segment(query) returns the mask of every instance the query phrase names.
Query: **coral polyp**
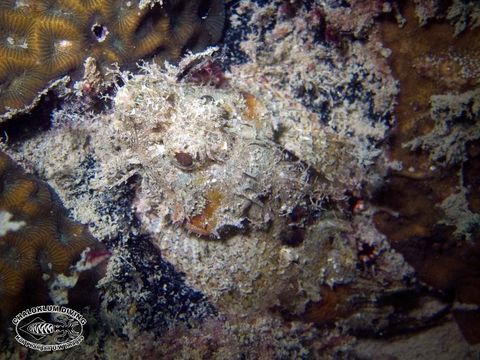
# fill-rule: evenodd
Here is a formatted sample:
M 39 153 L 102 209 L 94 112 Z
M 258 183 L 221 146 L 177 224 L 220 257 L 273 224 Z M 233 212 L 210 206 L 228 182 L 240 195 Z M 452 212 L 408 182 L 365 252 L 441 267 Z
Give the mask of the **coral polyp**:
M 36 44 L 38 47 L 38 53 L 43 62 L 44 69 L 49 73 L 62 73 L 76 67 L 83 60 L 84 42 L 84 36 L 77 28 L 67 21 L 59 18 L 53 18 L 42 22 L 38 27 L 39 33 Z
M 7 118 L 19 111 L 25 110 L 33 105 L 41 92 L 54 84 L 55 80 L 80 70 L 87 57 L 93 57 L 99 65 L 102 75 L 114 63 L 123 66 L 132 66 L 137 60 L 147 57 L 153 57 L 162 64 L 164 60 L 176 61 L 182 53 L 188 50 L 199 50 L 219 40 L 222 33 L 224 22 L 224 5 L 221 0 L 201 1 L 189 1 L 173 0 L 159 4 L 154 2 L 149 6 L 140 7 L 140 1 L 112 0 L 82 1 L 69 1 L 44 0 L 32 2 L 1 1 L 0 6 L 0 114 Z M 45 74 L 41 78 L 35 74 Z
M 2 62 L 0 62 L 0 108 L 20 108 L 26 103 L 31 102 L 44 83 L 44 78 L 33 62 L 26 60 L 9 59 Z
M 33 43 L 33 27 L 26 17 L 21 15 L 6 11 L 0 14 L 0 28 L 2 35 L 0 46 L 0 53 L 5 56 L 18 58 L 22 56 L 31 56 L 33 52 L 33 49 L 27 45 Z

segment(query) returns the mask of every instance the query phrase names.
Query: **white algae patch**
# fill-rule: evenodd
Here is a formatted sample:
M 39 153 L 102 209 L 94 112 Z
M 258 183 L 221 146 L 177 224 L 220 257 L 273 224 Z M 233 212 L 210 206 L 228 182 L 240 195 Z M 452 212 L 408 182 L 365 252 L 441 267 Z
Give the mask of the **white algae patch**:
M 0 236 L 4 236 L 7 232 L 12 231 L 16 231 L 20 229 L 21 227 L 25 226 L 25 222 L 23 221 L 16 221 L 12 220 L 13 216 L 9 212 L 5 211 L 1 210 L 3 211 L 0 211 Z
M 478 233 L 480 226 L 480 214 L 474 213 L 469 209 L 467 198 L 468 192 L 466 188 L 462 186 L 459 191 L 447 197 L 440 205 L 441 209 L 445 211 L 445 217 L 441 223 L 447 225 L 452 225 L 456 227 L 454 234 L 459 237 L 464 237 L 468 241 L 472 241 L 472 234 Z
M 430 115 L 434 123 L 433 129 L 428 133 L 404 144 L 404 146 L 413 149 L 421 148 L 428 151 L 432 160 L 445 166 L 455 164 L 465 159 L 465 145 L 470 141 L 480 138 L 480 123 L 478 119 L 480 115 L 480 90 L 476 89 L 460 94 L 449 94 L 435 95 L 431 97 L 431 106 Z

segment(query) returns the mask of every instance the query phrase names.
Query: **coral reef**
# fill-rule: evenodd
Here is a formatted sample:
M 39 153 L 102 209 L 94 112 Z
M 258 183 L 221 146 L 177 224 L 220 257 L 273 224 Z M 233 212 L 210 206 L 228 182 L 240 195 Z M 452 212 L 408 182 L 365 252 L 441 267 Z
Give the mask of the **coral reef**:
M 70 267 L 75 264 L 84 250 L 97 251 L 104 247 L 92 237 L 85 226 L 71 221 L 66 215 L 65 210 L 49 186 L 45 183 L 23 172 L 4 152 L 0 152 L 0 208 L 3 218 L 8 221 L 0 223 L 2 227 L 0 234 L 0 300 L 1 304 L 0 319 L 3 321 L 17 310 L 27 305 L 48 300 L 49 285 L 61 274 L 70 273 Z M 27 289 L 35 289 L 34 294 L 27 294 Z
M 186 50 L 196 50 L 218 41 L 222 33 L 224 21 L 223 1 L 218 0 L 192 1 L 176 0 L 139 8 L 139 1 L 111 0 L 82 2 L 41 0 L 20 2 L 3 1 L 0 5 L 0 29 L 1 33 L 0 50 L 0 112 L 10 116 L 17 111 L 30 107 L 42 91 L 53 85 L 54 81 L 74 70 L 78 70 L 87 58 L 95 59 L 96 67 L 104 74 L 108 66 L 114 63 L 121 65 L 131 65 L 139 59 L 154 56 L 157 61 L 161 62 L 165 60 L 174 61 Z
M 440 0 L 414 0 L 415 6 L 415 14 L 417 17 L 420 25 L 422 26 L 426 25 L 429 21 L 439 15 L 440 9 L 439 11 Z
M 439 2 L 421 2 L 433 6 L 428 12 L 438 20 L 430 22 L 428 27 L 420 27 L 415 20 L 415 11 L 420 7 L 405 6 L 406 26 L 401 30 L 392 22 L 385 21 L 381 26 L 382 40 L 392 51 L 392 67 L 399 81 L 401 89 L 395 114 L 399 123 L 390 140 L 390 159 L 403 163 L 403 168 L 392 172 L 375 200 L 380 207 L 388 207 L 388 211 L 377 212 L 374 220 L 379 230 L 387 235 L 390 243 L 416 269 L 419 280 L 448 297 L 454 308 L 452 314 L 466 339 L 471 343 L 479 343 L 478 331 L 479 303 L 478 292 L 474 289 L 480 286 L 478 241 L 479 213 L 477 187 L 479 157 L 476 150 L 480 134 L 478 130 L 478 97 L 480 74 L 479 46 L 476 41 L 480 33 L 474 25 L 460 29 L 438 19 L 445 18 L 444 9 L 435 8 Z M 468 11 L 463 19 L 475 17 L 477 3 L 454 1 L 448 13 L 456 6 Z M 465 307 L 454 305 L 461 302 Z
M 426 134 L 405 143 L 404 146 L 414 150 L 421 148 L 429 153 L 433 163 L 444 166 L 451 165 L 466 160 L 466 145 L 467 143 L 480 138 L 480 124 L 478 120 L 480 117 L 480 88 L 456 95 L 456 94 L 435 95 L 431 97 L 431 107 L 430 116 L 434 123 L 434 127 Z M 475 78 L 480 79 L 480 75 Z
M 452 235 L 464 239 L 468 241 L 472 241 L 475 235 L 480 232 L 480 214 L 470 211 L 467 198 L 468 194 L 466 188 L 462 186 L 460 191 L 447 197 L 440 205 L 445 214 L 444 218 L 438 224 L 444 224 L 448 226 L 455 226 L 456 229 Z
M 415 349 L 415 354 L 421 358 L 428 358 L 434 354 L 438 354 L 436 358 L 445 360 L 454 359 L 469 359 L 473 360 L 479 354 L 476 350 L 466 347 L 463 341 L 462 336 L 454 323 L 447 323 L 432 328 L 416 337 L 404 338 L 397 338 L 385 340 L 383 339 L 369 339 L 363 342 L 354 345 L 358 359 L 376 359 L 401 359 L 411 352 L 411 349 Z M 439 339 L 440 341 L 432 341 L 432 339 Z
M 321 12 L 325 20 L 325 32 L 330 35 L 330 39 L 334 39 L 333 33 L 338 32 L 351 35 L 357 38 L 365 38 L 374 36 L 372 29 L 378 23 L 377 19 L 382 16 L 387 17 L 393 17 L 398 25 L 402 27 L 409 21 L 414 21 L 412 17 L 404 17 L 405 8 L 412 9 L 419 25 L 424 26 L 431 23 L 446 20 L 453 26 L 454 30 L 452 34 L 456 36 L 469 29 L 474 29 L 480 26 L 480 6 L 477 1 L 469 0 L 454 0 L 450 2 L 441 0 L 414 0 L 406 4 L 395 1 L 381 1 L 375 0 L 366 2 L 361 0 L 348 0 L 344 1 L 326 0 L 323 4 Z
M 330 328 L 324 342 L 350 342 L 350 329 L 380 331 L 386 327 L 384 319 L 393 314 L 389 307 L 375 307 L 375 300 L 410 287 L 411 269 L 388 245 L 385 238 L 374 229 L 369 211 L 354 212 L 349 203 L 361 195 L 365 183 L 373 183 L 377 177 L 372 166 L 380 154 L 374 148 L 384 137 L 390 125 L 389 116 L 397 89 L 394 79 L 371 64 L 381 63 L 386 58 L 369 55 L 358 43 L 347 58 L 334 46 L 313 46 L 315 31 L 303 20 L 306 8 L 293 21 L 281 21 L 269 31 L 267 47 L 261 48 L 259 38 L 243 39 L 243 48 L 250 51 L 251 62 L 232 67 L 230 71 L 219 76 L 214 49 L 188 57 L 175 66 L 160 67 L 153 62 L 142 65 L 143 74 L 117 73 L 122 80 L 112 101 L 112 110 L 98 114 L 86 113 L 74 102 L 53 114 L 53 127 L 47 136 L 35 136 L 13 147 L 17 160 L 34 159 L 33 167 L 57 189 L 77 220 L 92 222 L 91 233 L 100 238 L 113 238 L 119 249 L 112 258 L 122 265 L 117 273 L 112 267 L 106 277 L 113 280 L 109 294 L 123 293 L 106 306 L 107 318 L 116 319 L 114 329 L 133 338 L 136 330 L 153 319 L 144 316 L 153 313 L 160 330 L 175 324 L 155 304 L 128 306 L 146 299 L 162 299 L 148 284 L 162 283 L 162 268 L 129 266 L 133 261 L 126 249 L 152 240 L 164 258 L 185 274 L 186 282 L 202 292 L 229 323 L 217 324 L 218 330 L 232 338 L 225 342 L 238 345 L 236 357 L 243 353 L 259 356 L 265 348 L 254 339 L 260 335 L 271 353 L 287 357 L 304 356 L 320 351 L 307 343 L 316 332 L 308 323 L 331 327 L 335 324 L 331 317 L 318 315 L 331 306 L 329 288 L 346 287 L 348 291 L 337 293 L 344 310 L 335 313 L 345 317 L 345 332 Z M 358 274 L 377 266 L 382 269 L 370 287 L 357 279 Z M 122 212 L 130 212 L 133 205 L 138 224 L 124 231 Z M 121 282 L 123 271 L 131 268 L 134 281 L 125 285 Z M 304 57 L 295 59 L 290 50 L 296 47 L 305 47 Z M 349 308 L 353 303 L 357 312 L 370 314 L 363 323 Z M 251 35 L 258 27 L 271 26 L 251 20 Z M 293 72 L 286 71 L 297 59 L 300 66 Z M 276 44 L 281 44 L 276 57 L 269 56 Z M 308 321 L 303 318 L 305 311 L 317 314 Z M 283 318 L 294 319 L 295 327 L 283 323 Z M 208 73 L 214 79 L 209 87 L 204 80 Z M 273 37 L 287 26 L 286 36 Z M 383 290 L 383 282 L 391 284 L 388 291 Z M 358 72 L 366 78 L 357 82 Z M 134 232 L 150 235 L 137 237 Z M 117 194 L 127 187 L 128 193 Z M 234 337 L 244 339 L 237 344 Z
M 464 31 L 468 28 L 474 29 L 480 26 L 480 5 L 478 2 L 470 0 L 469 1 L 461 0 L 454 0 L 452 5 L 448 9 L 446 18 L 455 26 L 455 30 L 454 34 L 457 35 Z

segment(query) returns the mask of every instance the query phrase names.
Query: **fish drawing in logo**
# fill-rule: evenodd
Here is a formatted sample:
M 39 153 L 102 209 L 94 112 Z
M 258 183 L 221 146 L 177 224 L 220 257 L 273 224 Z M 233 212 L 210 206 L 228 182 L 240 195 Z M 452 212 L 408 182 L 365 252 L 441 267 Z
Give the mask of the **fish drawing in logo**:
M 58 324 L 49 323 L 38 317 L 33 320 L 29 323 L 20 328 L 23 332 L 28 334 L 37 341 L 51 335 L 56 343 L 62 343 L 75 338 L 81 334 L 81 325 L 77 320 L 69 318 L 65 316 L 58 316 L 55 320 Z
M 28 332 L 33 335 L 42 336 L 52 334 L 55 330 L 55 325 L 50 323 L 45 322 L 43 319 L 42 321 L 36 322 L 35 322 L 28 324 L 27 329 Z

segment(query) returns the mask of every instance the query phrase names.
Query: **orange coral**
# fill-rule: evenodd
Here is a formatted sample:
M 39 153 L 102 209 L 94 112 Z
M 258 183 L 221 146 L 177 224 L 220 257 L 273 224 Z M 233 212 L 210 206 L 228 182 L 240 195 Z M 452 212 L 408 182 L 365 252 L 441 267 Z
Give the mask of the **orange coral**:
M 159 61 L 176 59 L 187 49 L 198 50 L 219 40 L 222 33 L 224 22 L 224 5 L 222 0 L 199 0 L 193 1 L 173 0 L 140 9 L 138 0 L 98 0 L 94 1 L 58 0 L 0 1 L 0 113 L 6 113 L 9 109 L 20 110 L 31 105 L 37 97 L 39 92 L 47 88 L 52 81 L 80 67 L 87 57 L 94 57 L 103 72 L 108 65 L 116 62 L 122 65 L 131 64 L 141 58 L 155 56 Z
M 87 248 L 100 250 L 103 246 L 92 237 L 85 226 L 75 223 L 67 218 L 65 210 L 52 190 L 47 184 L 27 174 L 19 167 L 4 153 L 0 151 L 0 212 L 7 212 L 13 217 L 9 220 L 23 224 L 16 230 L 0 229 L 0 277 L 0 319 L 4 319 L 20 308 L 38 302 L 48 301 L 48 281 L 53 279 L 56 274 L 68 273 L 70 268 L 79 258 L 81 253 Z M 21 295 L 29 289 L 28 297 Z

